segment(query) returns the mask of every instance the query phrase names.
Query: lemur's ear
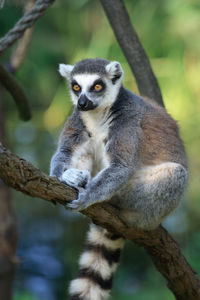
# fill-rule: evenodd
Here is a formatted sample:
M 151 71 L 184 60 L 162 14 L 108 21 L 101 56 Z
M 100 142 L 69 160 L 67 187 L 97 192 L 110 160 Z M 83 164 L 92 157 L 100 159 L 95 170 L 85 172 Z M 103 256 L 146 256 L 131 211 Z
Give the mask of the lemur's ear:
M 123 75 L 124 73 L 120 63 L 116 61 L 114 61 L 110 62 L 106 67 L 106 70 L 109 76 L 113 83 L 114 85 L 116 81 L 117 81 L 120 77 L 122 81 Z
M 73 65 L 59 64 L 59 73 L 68 80 L 70 79 L 70 75 L 74 67 Z

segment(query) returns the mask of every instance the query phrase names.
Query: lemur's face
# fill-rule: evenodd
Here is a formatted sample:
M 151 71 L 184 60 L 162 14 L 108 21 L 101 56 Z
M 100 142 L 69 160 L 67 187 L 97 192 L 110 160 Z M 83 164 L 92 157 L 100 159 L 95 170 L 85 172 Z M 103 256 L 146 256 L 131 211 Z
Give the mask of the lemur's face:
M 96 62 L 95 70 L 92 68 L 96 61 L 91 59 L 92 60 L 88 60 L 91 66 L 87 64 L 84 71 L 84 67 L 75 67 L 86 60 L 82 61 L 74 66 L 61 64 L 59 70 L 62 76 L 64 76 L 68 80 L 70 87 L 71 98 L 74 105 L 81 111 L 86 111 L 93 110 L 98 107 L 102 107 L 105 108 L 112 105 L 116 98 L 120 88 L 123 75 L 123 71 L 120 64 L 117 62 L 112 62 L 108 63 L 104 66 L 101 65 L 100 72 L 98 69 L 98 65 Z
M 71 94 L 73 103 L 76 105 L 79 110 L 85 111 L 92 110 L 99 106 L 99 105 L 103 104 L 105 98 L 106 92 L 108 89 L 108 83 L 106 79 L 101 77 L 97 74 L 86 74 L 82 73 L 84 74 L 77 74 L 72 77 L 71 82 Z

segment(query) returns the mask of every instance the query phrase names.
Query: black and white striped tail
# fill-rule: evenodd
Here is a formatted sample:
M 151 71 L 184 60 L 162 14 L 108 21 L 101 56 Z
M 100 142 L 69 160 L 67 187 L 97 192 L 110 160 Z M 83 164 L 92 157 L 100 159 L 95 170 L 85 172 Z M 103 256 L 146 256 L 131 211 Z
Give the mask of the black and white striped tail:
M 112 285 L 112 278 L 115 271 L 117 267 L 119 260 L 121 251 L 124 244 L 124 239 L 116 235 L 109 233 L 107 230 L 93 224 L 91 224 L 89 232 L 88 232 L 86 248 L 80 258 L 79 263 L 80 267 L 78 275 L 76 279 L 71 282 L 69 290 L 70 296 L 70 300 L 104 300 L 108 298 Z

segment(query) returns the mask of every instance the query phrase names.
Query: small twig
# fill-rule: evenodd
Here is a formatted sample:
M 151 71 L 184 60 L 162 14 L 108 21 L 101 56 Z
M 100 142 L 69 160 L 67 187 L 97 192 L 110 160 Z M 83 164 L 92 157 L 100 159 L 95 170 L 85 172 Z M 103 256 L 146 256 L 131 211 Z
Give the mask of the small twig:
M 13 72 L 16 72 L 22 64 L 26 56 L 27 51 L 30 43 L 33 31 L 33 27 L 26 29 L 21 39 L 20 38 L 12 54 L 11 55 L 9 64 L 11 65 Z M 25 5 L 24 9 L 25 13 L 26 13 L 31 10 L 35 2 L 34 0 L 29 0 Z
M 122 0 L 100 0 L 110 23 L 112 28 L 121 47 L 128 61 L 134 75 L 140 92 L 142 96 L 156 100 L 160 105 L 163 105 L 163 101 L 160 89 L 156 78 L 153 72 L 148 58 L 135 30 L 132 25 L 127 11 L 124 5 Z
M 31 118 L 31 114 L 28 102 L 28 99 L 23 89 L 19 83 L 14 76 L 9 73 L 1 64 L 0 67 L 0 81 L 2 84 L 9 92 L 13 97 L 19 111 L 20 118 L 24 120 L 25 121 L 29 120 Z
M 27 50 L 31 40 L 33 29 L 34 28 L 30 28 L 25 31 L 23 36 L 19 41 L 16 48 L 15 49 L 12 54 L 10 58 L 10 62 L 9 62 L 12 67 L 12 69 L 15 73 L 17 71 L 22 64 L 25 58 Z
M 1 39 L 0 40 L 0 55 L 4 51 L 10 46 L 19 38 L 22 36 L 25 30 L 33 25 L 37 19 L 43 15 L 46 10 L 55 0 L 37 0 L 35 6 L 21 18 L 11 30 Z

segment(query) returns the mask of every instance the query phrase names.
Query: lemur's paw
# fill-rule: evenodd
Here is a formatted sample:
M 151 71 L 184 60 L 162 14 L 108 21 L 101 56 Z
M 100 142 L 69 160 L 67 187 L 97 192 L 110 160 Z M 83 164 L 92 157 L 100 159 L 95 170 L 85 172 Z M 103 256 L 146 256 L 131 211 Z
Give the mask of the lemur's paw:
M 81 170 L 74 168 L 69 168 L 61 175 L 60 180 L 61 181 L 73 187 L 77 188 L 82 187 L 84 188 L 89 181 L 91 177 L 90 174 L 90 172 L 86 170 Z
M 80 211 L 87 208 L 90 204 L 89 202 L 88 204 L 87 197 L 88 199 L 86 192 L 84 191 L 80 193 L 79 192 L 79 196 L 78 199 L 74 200 L 69 203 L 66 204 L 66 208 L 67 208 L 74 211 Z

